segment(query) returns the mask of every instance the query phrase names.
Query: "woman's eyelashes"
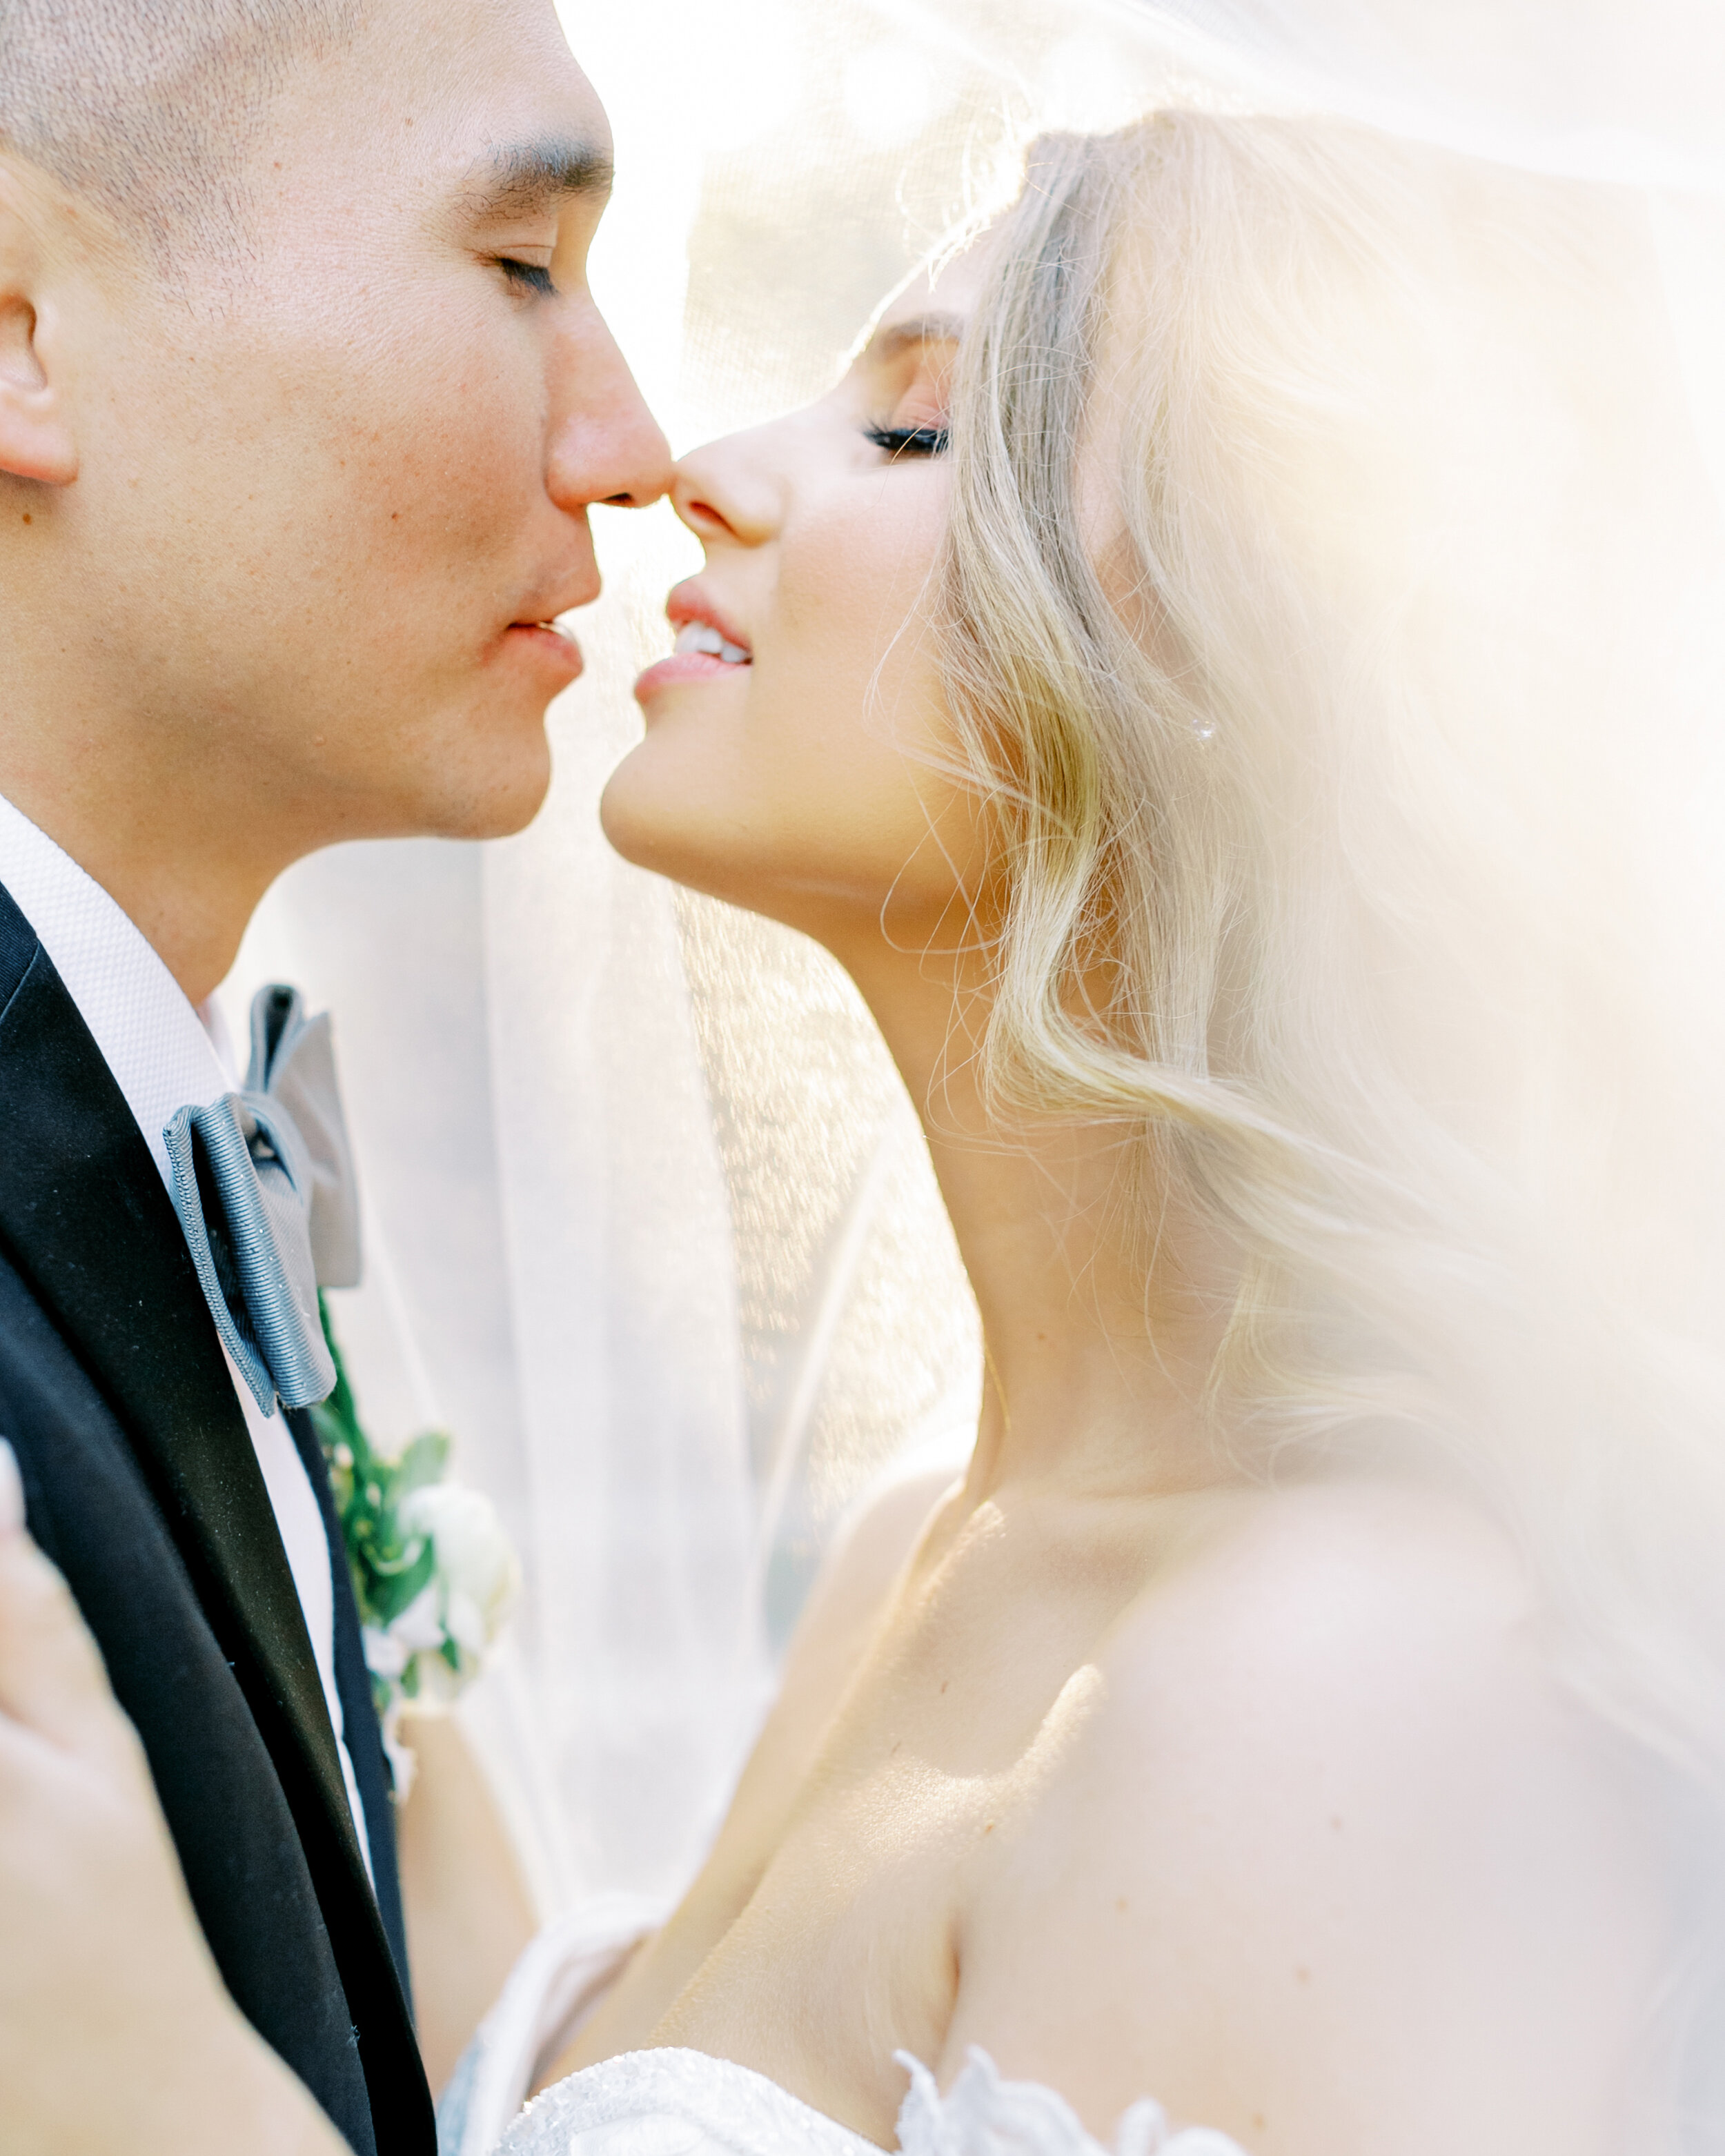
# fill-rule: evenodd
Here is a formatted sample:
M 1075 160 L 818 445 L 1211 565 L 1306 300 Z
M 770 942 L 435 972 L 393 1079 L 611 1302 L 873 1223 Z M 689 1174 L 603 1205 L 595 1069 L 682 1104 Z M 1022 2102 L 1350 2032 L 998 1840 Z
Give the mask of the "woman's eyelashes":
M 886 454 L 891 461 L 903 457 L 923 458 L 944 454 L 949 445 L 949 430 L 945 424 L 909 427 L 885 426 L 870 423 L 862 429 L 865 439 Z

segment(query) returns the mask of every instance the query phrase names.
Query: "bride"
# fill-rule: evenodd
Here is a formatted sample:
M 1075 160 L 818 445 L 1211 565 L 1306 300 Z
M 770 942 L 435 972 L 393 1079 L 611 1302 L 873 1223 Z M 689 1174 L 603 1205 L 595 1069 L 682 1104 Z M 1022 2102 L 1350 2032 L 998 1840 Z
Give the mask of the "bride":
M 689 457 L 675 497 L 707 562 L 669 601 L 678 648 L 638 684 L 647 731 L 604 793 L 605 831 L 628 859 L 815 936 L 859 983 L 916 1102 L 983 1320 L 988 1382 L 973 1456 L 957 1485 L 898 1491 L 854 1534 L 804 1622 L 775 1709 L 706 1867 L 668 1922 L 583 1925 L 529 1954 L 445 2103 L 449 2146 L 475 2156 L 537 2082 L 503 2153 L 1064 2150 L 1163 2147 L 1163 2115 L 1204 2124 L 1172 2145 L 1301 2156 L 1677 2150 L 1706 2114 L 1713 1853 L 1690 1835 L 1720 1767 L 1716 1175 L 1699 1086 L 1716 1014 L 1675 993 L 1687 835 L 1662 824 L 1690 748 L 1661 677 L 1705 525 L 1664 488 L 1681 454 L 1644 393 L 1631 213 L 1609 199 L 1327 124 L 1166 113 L 1113 137 L 1043 141 L 1015 208 L 886 311 L 840 386 L 817 406 Z

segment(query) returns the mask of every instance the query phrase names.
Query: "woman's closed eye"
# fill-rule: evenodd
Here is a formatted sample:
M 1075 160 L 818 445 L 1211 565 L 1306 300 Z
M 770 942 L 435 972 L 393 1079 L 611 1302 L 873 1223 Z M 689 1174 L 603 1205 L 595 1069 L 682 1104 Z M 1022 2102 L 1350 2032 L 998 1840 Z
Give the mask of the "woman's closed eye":
M 922 458 L 942 454 L 949 446 L 949 429 L 944 424 L 913 426 L 891 426 L 868 423 L 863 428 L 864 437 L 895 462 L 901 458 Z

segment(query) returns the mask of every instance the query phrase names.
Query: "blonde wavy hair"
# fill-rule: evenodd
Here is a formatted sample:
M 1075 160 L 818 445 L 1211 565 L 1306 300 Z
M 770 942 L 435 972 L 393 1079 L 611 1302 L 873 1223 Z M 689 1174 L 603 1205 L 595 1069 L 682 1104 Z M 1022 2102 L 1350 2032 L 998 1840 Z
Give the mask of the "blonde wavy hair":
M 1167 1183 L 1239 1254 L 1239 1286 L 1207 1390 L 1217 1441 L 1253 1472 L 1284 1475 L 1341 1458 L 1418 1461 L 1481 1489 L 1523 1537 L 1548 1591 L 1563 1666 L 1589 1700 L 1711 1794 L 1725 1793 L 1725 1202 L 1717 675 L 1718 517 L 1681 407 L 1641 205 L 1625 196 L 1486 166 L 1338 122 L 1163 111 L 1113 136 L 1040 141 L 1017 203 L 992 226 L 985 294 L 962 352 L 952 407 L 953 509 L 939 594 L 940 644 L 963 779 L 989 802 L 1007 864 L 983 1074 L 999 1117 L 1059 1116 L 1117 1127 L 1147 1256 Z

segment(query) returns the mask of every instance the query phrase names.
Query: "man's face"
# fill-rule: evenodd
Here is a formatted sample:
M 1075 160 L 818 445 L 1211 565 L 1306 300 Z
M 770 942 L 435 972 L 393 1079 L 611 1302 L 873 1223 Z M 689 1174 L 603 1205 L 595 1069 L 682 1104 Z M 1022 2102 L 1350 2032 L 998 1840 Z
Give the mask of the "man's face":
M 77 295 L 73 364 L 80 475 L 57 504 L 85 588 L 64 593 L 69 622 L 93 641 L 72 671 L 87 695 L 147 727 L 161 781 L 264 819 L 293 852 L 343 838 L 424 832 L 476 837 L 517 829 L 537 808 L 549 774 L 543 710 L 579 668 L 572 643 L 539 624 L 593 598 L 599 586 L 585 511 L 593 501 L 653 499 L 669 478 L 667 452 L 585 287 L 586 253 L 602 208 L 609 141 L 603 109 L 570 55 L 547 0 L 373 0 L 357 43 L 292 78 L 259 137 L 244 239 L 234 258 L 187 260 L 178 275 L 95 247 Z

